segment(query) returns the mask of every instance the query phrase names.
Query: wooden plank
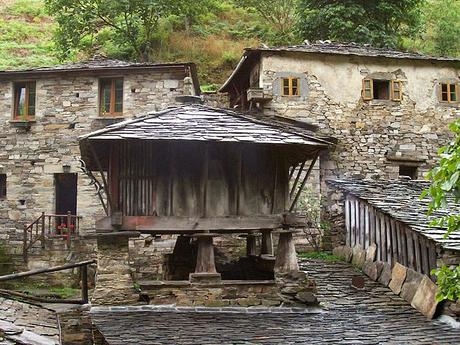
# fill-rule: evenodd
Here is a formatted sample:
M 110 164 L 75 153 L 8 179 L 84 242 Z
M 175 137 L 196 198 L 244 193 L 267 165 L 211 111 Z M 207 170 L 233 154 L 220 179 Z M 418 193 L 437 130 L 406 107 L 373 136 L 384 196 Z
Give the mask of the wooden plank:
M 423 273 L 421 258 L 421 255 L 419 238 L 418 234 L 414 231 L 412 231 L 412 235 L 414 247 L 415 259 L 415 270 L 420 273 Z
M 380 223 L 379 212 L 375 209 L 374 208 L 375 228 L 375 240 L 377 248 L 377 260 L 382 261 L 382 245 L 381 236 Z
M 428 249 L 425 237 L 421 235 L 419 236 L 420 242 L 420 248 L 422 265 L 422 269 L 424 274 L 429 275 L 430 273 L 429 264 L 429 260 Z
M 414 240 L 412 235 L 412 231 L 409 227 L 405 226 L 404 226 L 403 230 L 406 236 L 407 253 L 408 267 L 414 270 L 416 270 L 415 257 L 414 244 Z
M 392 252 L 393 264 L 396 264 L 394 263 L 399 262 L 399 258 L 398 251 L 399 253 L 398 245 L 398 241 L 396 229 L 396 223 L 394 219 L 390 217 L 391 239 L 392 237 Z
M 400 261 L 403 265 L 407 267 L 408 265 L 407 252 L 406 237 L 405 233 L 403 229 L 403 224 L 399 222 L 396 222 L 397 229 L 399 242 L 398 246 L 400 253 Z
M 382 255 L 382 261 L 387 262 L 388 262 L 387 249 L 387 236 L 386 231 L 385 218 L 384 214 L 379 213 L 381 214 L 379 215 L 380 221 L 381 239 L 382 247 L 381 245 Z
M 356 243 L 355 230 L 356 224 L 355 205 L 354 201 L 352 197 L 348 196 L 348 200 L 350 205 L 350 246 L 353 247 Z
M 190 233 L 202 231 L 225 232 L 231 231 L 238 232 L 247 232 L 252 230 L 273 229 L 277 229 L 282 227 L 284 223 L 284 215 L 266 215 L 264 216 L 245 216 L 223 217 L 215 217 L 201 218 L 197 217 L 155 216 L 124 216 L 122 225 L 120 230 L 127 231 L 140 231 L 145 233 L 172 234 Z M 96 222 L 96 230 L 101 232 L 113 231 L 111 224 L 110 217 L 106 217 Z
M 360 201 L 359 203 L 360 217 L 359 229 L 360 243 L 361 248 L 365 249 L 365 239 L 366 241 L 365 232 L 365 208 L 364 203 Z
M 351 212 L 350 207 L 350 202 L 348 198 L 349 197 L 346 197 L 345 202 L 345 207 L 344 209 L 345 213 L 345 217 L 346 237 L 346 244 L 347 246 L 351 246 L 351 227 L 350 216 Z
M 364 215 L 363 213 L 364 221 L 364 232 L 364 249 L 366 249 L 369 247 L 370 243 L 370 234 L 369 215 L 369 207 L 367 203 L 363 205 Z
M 390 220 L 389 218 L 386 214 L 384 217 L 385 228 L 386 240 L 386 253 L 387 261 L 392 267 L 394 262 L 393 260 L 392 247 L 391 229 Z
M 375 218 L 375 209 L 371 206 L 369 205 L 368 211 L 369 231 L 369 245 L 376 244 L 376 237 Z

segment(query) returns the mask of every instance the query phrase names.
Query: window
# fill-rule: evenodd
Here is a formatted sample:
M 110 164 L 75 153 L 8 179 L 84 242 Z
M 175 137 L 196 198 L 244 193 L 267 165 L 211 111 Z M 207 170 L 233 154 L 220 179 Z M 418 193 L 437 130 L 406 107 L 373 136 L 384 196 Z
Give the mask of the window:
M 0 199 L 5 199 L 6 197 L 7 190 L 6 187 L 6 174 L 0 174 Z
M 20 82 L 14 84 L 14 119 L 23 120 L 27 120 L 32 118 L 35 116 L 36 94 L 36 82 Z
M 402 101 L 402 85 L 401 81 L 397 80 L 390 80 L 368 79 L 363 79 L 362 94 L 363 100 L 385 100 Z
M 100 82 L 100 114 L 103 115 L 114 116 L 122 114 L 123 102 L 123 79 L 118 78 L 116 79 L 101 79 Z
M 299 96 L 299 92 L 300 80 L 299 78 L 294 78 L 291 77 L 287 78 L 282 78 L 282 86 L 281 94 L 284 96 Z
M 399 176 L 402 177 L 409 177 L 409 178 L 414 180 L 417 179 L 417 166 L 401 165 L 399 167 Z
M 447 82 L 449 83 L 442 83 L 440 89 L 440 98 L 441 102 L 456 103 L 458 102 L 458 83 L 453 83 Z

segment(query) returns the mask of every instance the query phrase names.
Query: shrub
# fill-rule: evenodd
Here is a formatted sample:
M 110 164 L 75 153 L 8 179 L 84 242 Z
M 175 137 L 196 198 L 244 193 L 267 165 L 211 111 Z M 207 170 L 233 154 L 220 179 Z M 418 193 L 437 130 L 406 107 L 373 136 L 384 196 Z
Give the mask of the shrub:
M 437 284 L 439 288 L 436 298 L 439 301 L 448 300 L 453 301 L 460 300 L 460 265 L 453 269 L 451 269 L 447 266 L 443 265 L 440 269 L 432 270 L 431 274 L 435 275 L 437 278 Z

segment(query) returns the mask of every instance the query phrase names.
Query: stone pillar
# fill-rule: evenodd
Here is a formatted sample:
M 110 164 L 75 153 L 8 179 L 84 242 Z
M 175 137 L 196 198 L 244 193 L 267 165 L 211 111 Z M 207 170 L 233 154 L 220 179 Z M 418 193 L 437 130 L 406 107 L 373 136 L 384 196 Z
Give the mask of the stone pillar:
M 273 249 L 272 230 L 270 229 L 264 229 L 266 230 L 262 230 L 262 236 L 261 251 L 261 255 L 273 255 Z
M 193 235 L 197 240 L 198 249 L 197 254 L 197 260 L 196 264 L 195 273 L 191 273 L 189 277 L 190 281 L 194 282 L 213 281 L 220 281 L 221 277 L 220 273 L 217 273 L 215 265 L 214 253 L 213 238 L 218 234 L 204 233 L 199 233 Z
M 279 233 L 279 239 L 276 257 L 274 270 L 281 273 L 299 271 L 299 267 L 293 238 L 293 231 L 287 230 L 281 230 Z
M 134 287 L 129 265 L 129 246 L 128 248 L 129 237 L 134 234 L 127 232 L 124 234 L 97 234 L 97 266 L 96 285 L 91 300 L 92 305 L 103 305 L 132 304 L 138 302 L 139 296 Z

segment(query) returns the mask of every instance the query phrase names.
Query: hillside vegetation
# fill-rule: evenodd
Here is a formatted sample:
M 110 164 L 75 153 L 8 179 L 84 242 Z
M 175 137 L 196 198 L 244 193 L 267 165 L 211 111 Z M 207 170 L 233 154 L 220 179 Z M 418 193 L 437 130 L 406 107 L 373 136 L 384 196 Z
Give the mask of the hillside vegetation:
M 371 24 L 349 14 L 345 5 L 333 1 L 319 2 L 315 0 L 280 0 L 274 3 L 270 0 L 196 0 L 187 3 L 206 2 L 205 7 L 193 15 L 166 15 L 157 22 L 150 44 L 151 48 L 147 61 L 159 62 L 191 61 L 197 64 L 201 84 L 205 90 L 215 90 L 228 76 L 238 61 L 245 47 L 253 47 L 263 43 L 278 45 L 301 42 L 306 30 L 315 37 L 341 37 L 344 26 L 355 27 L 356 31 L 372 29 Z M 135 55 L 125 43 L 115 40 L 113 28 L 100 26 L 101 22 L 96 20 L 96 34 L 90 30 L 81 36 L 78 47 L 68 47 L 75 36 L 63 44 L 53 40 L 53 33 L 58 29 L 65 30 L 57 22 L 59 16 L 68 23 L 76 16 L 62 17 L 62 11 L 55 10 L 55 19 L 45 11 L 45 2 L 63 4 L 62 6 L 77 6 L 70 0 L 0 0 L 0 70 L 53 65 L 57 63 L 88 58 L 95 54 L 104 54 L 110 57 L 123 59 L 131 58 Z M 414 22 L 421 23 L 410 27 L 404 21 L 405 15 L 394 10 L 394 18 L 399 14 L 401 30 L 415 32 L 414 36 L 400 35 L 397 41 L 400 48 L 436 54 L 460 55 L 460 0 L 411 0 L 412 3 L 422 4 L 414 15 Z M 85 17 L 83 13 L 80 18 L 66 26 L 72 36 L 74 24 L 78 26 Z M 356 7 L 357 13 L 363 5 L 360 1 L 348 0 L 350 8 Z M 119 3 L 104 0 L 109 6 L 116 7 Z M 381 33 L 386 35 L 383 30 L 377 29 L 370 36 Z M 327 24 L 331 24 L 327 31 L 319 30 Z M 380 2 L 390 4 L 394 0 L 383 0 Z M 82 24 L 80 30 L 93 26 Z M 297 11 L 299 4 L 304 6 L 301 12 Z M 70 50 L 63 55 L 63 48 Z M 350 36 L 349 40 L 360 41 Z M 318 6 L 315 11 L 310 6 Z

